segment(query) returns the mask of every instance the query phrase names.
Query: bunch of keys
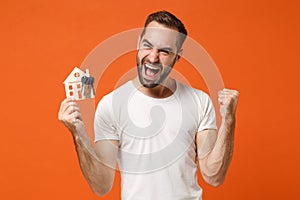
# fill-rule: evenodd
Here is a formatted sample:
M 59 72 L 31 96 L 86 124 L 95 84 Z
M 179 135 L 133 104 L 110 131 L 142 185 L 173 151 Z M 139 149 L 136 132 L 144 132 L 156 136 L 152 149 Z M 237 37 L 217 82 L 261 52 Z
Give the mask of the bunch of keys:
M 94 81 L 94 77 L 90 76 L 88 68 L 86 71 L 86 75 L 81 78 L 82 85 L 81 89 L 81 93 L 84 99 L 90 98 L 94 98 L 95 96 Z

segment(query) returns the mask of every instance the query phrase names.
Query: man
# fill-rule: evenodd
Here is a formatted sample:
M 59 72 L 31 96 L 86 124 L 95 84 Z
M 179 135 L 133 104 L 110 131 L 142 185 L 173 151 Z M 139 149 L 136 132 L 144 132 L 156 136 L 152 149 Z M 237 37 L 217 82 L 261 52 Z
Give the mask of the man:
M 78 105 L 72 99 L 66 99 L 62 102 L 59 113 L 59 119 L 68 127 L 72 134 L 83 174 L 94 193 L 101 196 L 109 192 L 112 186 L 117 162 L 121 173 L 122 185 L 122 198 L 127 200 L 150 199 L 178 200 L 183 199 L 197 200 L 202 199 L 202 190 L 197 183 L 197 170 L 199 165 L 202 176 L 207 183 L 214 186 L 219 186 L 224 180 L 232 156 L 235 121 L 235 113 L 238 96 L 238 91 L 226 89 L 219 92 L 220 109 L 222 120 L 221 125 L 217 133 L 215 122 L 215 112 L 209 97 L 203 92 L 180 83 L 168 76 L 170 72 L 182 53 L 182 44 L 186 38 L 187 32 L 180 20 L 170 13 L 165 11 L 161 11 L 149 15 L 146 21 L 144 29 L 138 41 L 137 63 L 138 77 L 105 96 L 98 104 L 95 116 L 95 148 L 93 148 L 86 133 Z

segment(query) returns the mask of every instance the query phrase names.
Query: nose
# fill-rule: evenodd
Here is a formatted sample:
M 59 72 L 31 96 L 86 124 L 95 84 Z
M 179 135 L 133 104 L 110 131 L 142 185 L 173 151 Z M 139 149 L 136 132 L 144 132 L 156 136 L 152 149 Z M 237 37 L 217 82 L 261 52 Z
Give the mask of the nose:
M 153 48 L 149 54 L 148 58 L 151 63 L 155 63 L 159 61 L 159 52 L 155 49 Z

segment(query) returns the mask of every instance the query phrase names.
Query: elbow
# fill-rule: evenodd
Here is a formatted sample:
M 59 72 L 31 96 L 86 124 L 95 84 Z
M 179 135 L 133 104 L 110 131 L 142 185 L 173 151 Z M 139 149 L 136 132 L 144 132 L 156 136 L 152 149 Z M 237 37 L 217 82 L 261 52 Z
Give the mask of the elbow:
M 96 196 L 101 197 L 105 195 L 111 191 L 112 187 L 112 185 L 103 185 L 101 186 L 91 186 L 91 189 Z
M 220 164 L 208 167 L 206 167 L 206 165 L 203 165 L 204 167 L 201 168 L 201 173 L 203 178 L 205 182 L 211 186 L 216 187 L 218 187 L 222 185 L 225 180 L 226 175 L 228 167 L 225 168 L 221 166 L 224 166 L 223 163 Z
M 110 192 L 113 186 L 114 178 L 114 176 L 108 173 L 107 174 L 112 176 L 96 176 L 96 175 L 89 179 L 87 179 L 88 185 L 89 183 L 90 188 L 95 195 L 101 197 L 105 195 Z
M 210 186 L 217 187 L 221 186 L 223 183 L 225 179 L 225 177 L 221 177 L 215 176 L 217 177 L 211 177 L 203 176 L 206 183 L 210 185 Z
M 99 188 L 91 188 L 94 194 L 98 196 L 98 197 L 102 197 L 108 193 L 110 192 L 111 188 L 112 187 L 103 187 Z
M 209 175 L 204 173 L 202 173 L 202 176 L 205 182 L 211 186 L 215 187 L 219 187 L 220 186 L 224 183 L 225 179 L 225 174 L 222 174 L 218 173 L 213 175 Z
M 102 197 L 108 193 L 107 191 L 93 190 L 93 192 L 96 196 L 101 197 Z

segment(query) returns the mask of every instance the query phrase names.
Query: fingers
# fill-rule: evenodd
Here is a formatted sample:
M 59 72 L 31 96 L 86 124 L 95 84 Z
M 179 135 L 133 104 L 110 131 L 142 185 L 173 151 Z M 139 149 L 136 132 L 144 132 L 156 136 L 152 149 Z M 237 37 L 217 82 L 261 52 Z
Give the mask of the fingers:
M 63 108 L 65 110 L 61 110 L 64 112 L 62 113 L 71 114 L 76 111 L 80 112 L 80 109 L 77 103 L 75 102 L 70 102 L 66 104 L 65 104 Z
M 78 105 L 75 101 L 69 98 L 66 98 L 61 104 L 60 109 L 58 115 L 58 119 L 63 122 L 66 123 L 73 123 L 77 120 L 82 120 L 82 117 L 79 106 Z
M 218 92 L 218 100 L 221 101 L 223 100 L 224 102 L 224 99 L 237 99 L 239 95 L 239 92 L 236 90 L 226 89 L 224 89 Z
M 67 98 L 63 100 L 60 106 L 60 110 L 59 111 L 60 113 L 64 113 L 64 112 L 70 104 L 71 103 L 75 101 L 70 98 Z
M 65 113 L 65 115 L 67 118 L 75 120 L 76 119 L 82 120 L 82 116 L 80 112 L 79 108 L 74 107 L 70 106 L 70 108 L 69 106 Z
M 237 90 L 225 89 L 227 88 L 224 89 L 219 91 L 218 94 L 219 95 L 228 95 L 239 96 L 239 92 Z
M 238 99 L 239 93 L 237 90 L 228 89 L 224 89 L 218 92 L 218 101 L 220 105 L 220 109 L 221 115 L 222 117 L 227 116 L 234 116 Z

